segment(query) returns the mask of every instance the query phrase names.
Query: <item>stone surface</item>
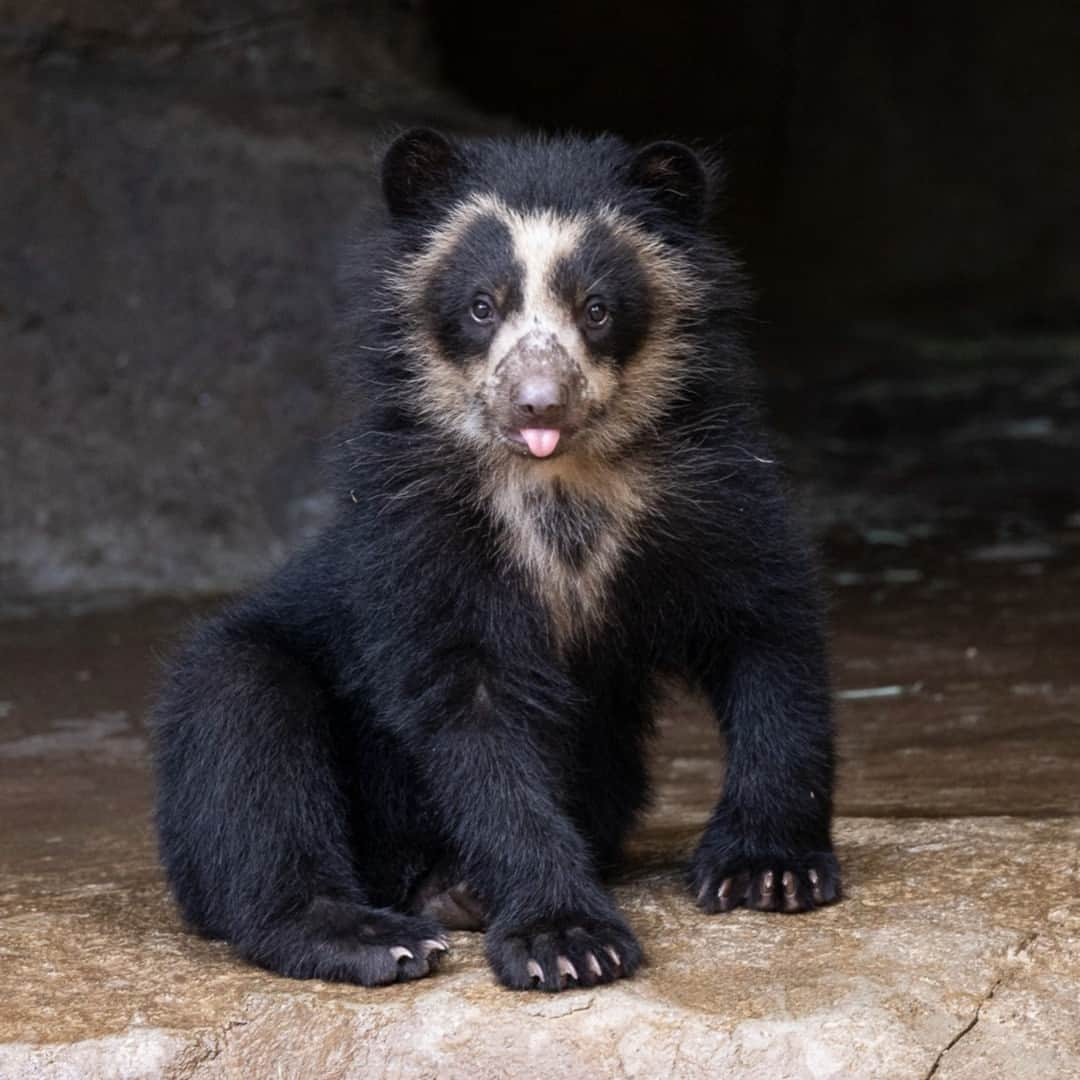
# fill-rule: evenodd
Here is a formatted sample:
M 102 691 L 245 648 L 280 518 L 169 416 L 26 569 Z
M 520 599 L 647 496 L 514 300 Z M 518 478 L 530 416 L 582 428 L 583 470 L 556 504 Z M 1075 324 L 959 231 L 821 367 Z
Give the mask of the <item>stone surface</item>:
M 1074 661 L 1080 605 L 1080 551 L 1065 532 L 1054 538 L 1061 553 L 1036 576 L 1015 563 L 939 557 L 948 579 L 929 569 L 922 581 L 862 581 L 840 589 L 835 612 L 835 669 L 842 757 L 837 838 L 848 896 L 837 906 L 798 919 L 743 912 L 712 918 L 699 914 L 680 884 L 679 864 L 705 817 L 721 775 L 711 720 L 690 697 L 675 698 L 664 710 L 655 766 L 659 797 L 614 891 L 646 948 L 649 963 L 633 981 L 556 996 L 518 995 L 497 988 L 483 960 L 480 936 L 455 933 L 451 958 L 433 979 L 381 990 L 288 981 L 242 965 L 225 946 L 188 935 L 169 900 L 155 857 L 143 717 L 159 657 L 195 608 L 179 604 L 9 620 L 0 627 L 0 1074 L 7 1077 L 451 1077 L 589 1074 L 601 1077 L 1080 1077 L 1080 1031 L 1075 1022 L 1080 969 L 1080 798 L 1077 794 L 1080 671 Z
M 383 101 L 409 79 L 432 82 L 438 62 L 425 20 L 418 17 L 418 5 L 385 0 L 368 0 L 362 5 L 332 0 L 307 5 L 294 0 L 0 0 L 0 62 L 47 74 L 59 71 L 108 71 L 132 82 L 191 86 L 211 83 L 279 100 L 288 97 L 331 95 L 339 99 L 376 95 Z
M 317 507 L 299 476 L 309 469 L 330 408 L 325 363 L 333 304 L 334 218 L 345 220 L 349 205 L 366 200 L 371 142 L 316 122 L 303 138 L 289 132 L 297 118 L 260 116 L 266 130 L 192 102 L 118 93 L 108 100 L 67 89 L 26 87 L 15 82 L 0 95 L 0 139 L 23 148 L 19 163 L 6 166 L 2 251 L 5 393 L 0 403 L 5 484 L 3 572 L 11 594 L 40 594 L 77 588 L 220 587 L 253 557 L 272 558 L 285 538 L 296 540 Z
M 107 846 L 87 849 L 85 858 L 109 862 L 107 882 L 88 865 L 58 883 L 47 873 L 28 873 L 0 925 L 6 960 L 0 1063 L 7 1077 L 33 1076 L 43 1064 L 72 1075 L 261 1076 L 392 1076 L 558 1076 L 587 1066 L 597 1076 L 923 1076 L 942 1053 L 940 1076 L 990 1052 L 1005 1076 L 1065 1076 L 1080 1063 L 1067 989 L 1053 997 L 1042 992 L 1048 974 L 1075 981 L 1077 957 L 1067 944 L 1080 925 L 1075 895 L 1041 893 L 1034 903 L 1027 885 L 1033 875 L 1059 877 L 1080 840 L 1076 822 L 994 819 L 896 822 L 847 819 L 838 834 L 850 887 L 845 903 L 806 919 L 763 918 L 742 912 L 723 920 L 699 915 L 677 884 L 674 865 L 636 872 L 615 891 L 650 954 L 648 968 L 627 984 L 551 997 L 513 994 L 494 987 L 476 935 L 454 934 L 454 955 L 436 978 L 385 990 L 293 983 L 240 966 L 223 947 L 184 936 L 164 895 L 148 846 L 118 858 Z M 968 1035 L 986 1043 L 943 1050 L 981 1011 L 986 1012 Z M 1022 1020 L 1025 1005 L 1038 1022 L 1029 1028 Z

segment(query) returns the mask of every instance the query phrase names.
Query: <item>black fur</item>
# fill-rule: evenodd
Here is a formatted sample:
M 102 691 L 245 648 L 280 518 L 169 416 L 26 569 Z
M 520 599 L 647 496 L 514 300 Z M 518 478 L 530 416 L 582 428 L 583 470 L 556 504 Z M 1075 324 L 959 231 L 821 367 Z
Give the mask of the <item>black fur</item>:
M 656 200 L 669 208 L 673 214 L 692 224 L 699 224 L 706 208 L 708 192 L 708 176 L 702 163 L 688 148 L 670 141 L 653 143 L 636 156 L 631 166 L 632 179 L 640 186 L 649 190 Z
M 614 238 L 606 225 L 597 222 L 589 230 L 580 246 L 555 269 L 555 286 L 566 302 L 577 305 L 581 327 L 590 352 L 599 357 L 609 357 L 620 364 L 629 360 L 645 337 L 652 314 L 650 297 L 641 269 L 629 245 Z M 609 298 L 613 317 L 598 331 L 590 331 L 582 309 L 589 298 L 588 288 L 582 289 L 578 282 L 601 282 L 605 298 Z
M 428 301 L 429 328 L 442 347 L 445 355 L 459 363 L 485 353 L 491 335 L 490 328 L 479 325 L 468 316 L 469 302 L 478 289 L 495 299 L 497 293 L 502 297 L 498 307 L 504 317 L 519 310 L 522 302 L 521 268 L 516 265 L 510 236 L 505 224 L 483 217 L 468 228 L 434 284 Z
M 379 245 L 367 247 L 351 289 L 358 305 L 344 357 L 362 404 L 341 453 L 339 514 L 331 528 L 263 587 L 204 626 L 174 664 L 156 713 L 161 850 L 184 916 L 202 933 L 230 940 L 244 957 L 284 974 L 374 984 L 426 975 L 441 954 L 441 926 L 417 913 L 433 882 L 465 883 L 486 913 L 488 957 L 500 981 L 516 988 L 602 982 L 634 972 L 642 950 L 600 882 L 648 795 L 644 758 L 656 675 L 681 674 L 706 690 L 728 735 L 727 784 L 690 865 L 690 887 L 706 912 L 745 904 L 775 910 L 803 910 L 838 896 L 838 871 L 829 845 L 833 757 L 821 608 L 806 543 L 791 527 L 778 475 L 761 433 L 737 331 L 745 295 L 732 260 L 699 226 L 706 174 L 694 154 L 666 143 L 642 157 L 615 139 L 448 143 L 428 133 L 391 148 L 383 178 L 393 216 Z M 707 282 L 709 293 L 687 316 L 695 336 L 681 395 L 625 455 L 648 462 L 661 481 L 610 586 L 603 623 L 563 650 L 552 643 L 542 599 L 511 561 L 482 499 L 488 465 L 427 420 L 411 397 L 410 374 L 427 359 L 410 354 L 387 283 L 423 247 L 426 230 L 469 191 L 496 192 L 509 206 L 587 213 L 608 203 L 688 256 Z M 607 506 L 558 491 L 536 516 L 569 564 L 581 560 L 612 521 Z M 559 972 L 559 956 L 569 959 L 577 978 Z

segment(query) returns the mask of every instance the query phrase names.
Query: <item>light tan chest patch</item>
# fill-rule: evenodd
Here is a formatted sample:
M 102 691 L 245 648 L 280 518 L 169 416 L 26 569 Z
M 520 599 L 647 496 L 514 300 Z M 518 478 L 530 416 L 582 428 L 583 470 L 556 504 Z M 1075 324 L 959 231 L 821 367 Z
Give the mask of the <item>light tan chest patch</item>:
M 585 639 L 601 626 L 607 613 L 610 588 L 636 538 L 646 507 L 647 483 L 639 471 L 625 471 L 593 465 L 587 470 L 571 460 L 542 464 L 526 462 L 514 466 L 489 493 L 489 504 L 502 530 L 504 556 L 524 572 L 531 588 L 548 614 L 553 641 L 560 650 Z

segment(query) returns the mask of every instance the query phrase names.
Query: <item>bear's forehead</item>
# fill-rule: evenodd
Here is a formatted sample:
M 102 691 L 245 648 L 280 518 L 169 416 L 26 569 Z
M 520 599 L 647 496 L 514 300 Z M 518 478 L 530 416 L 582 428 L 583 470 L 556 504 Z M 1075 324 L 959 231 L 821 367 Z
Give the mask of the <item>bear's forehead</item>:
M 569 214 L 549 210 L 513 211 L 492 198 L 479 197 L 457 209 L 430 234 L 427 260 L 434 275 L 466 276 L 478 287 L 494 289 L 507 286 L 520 290 L 526 306 L 541 302 L 547 295 L 574 282 L 579 290 L 588 291 L 590 274 L 617 259 L 632 260 L 632 255 L 601 215 Z
M 514 311 L 546 312 L 559 321 L 574 316 L 571 310 L 595 293 L 608 300 L 624 298 L 635 304 L 649 297 L 685 311 L 694 306 L 703 293 L 695 266 L 660 237 L 613 205 L 599 204 L 591 208 L 567 210 L 510 206 L 493 193 L 478 193 L 460 202 L 429 228 L 419 252 L 411 253 L 392 280 L 392 288 L 411 305 L 460 309 L 470 292 L 485 291 Z

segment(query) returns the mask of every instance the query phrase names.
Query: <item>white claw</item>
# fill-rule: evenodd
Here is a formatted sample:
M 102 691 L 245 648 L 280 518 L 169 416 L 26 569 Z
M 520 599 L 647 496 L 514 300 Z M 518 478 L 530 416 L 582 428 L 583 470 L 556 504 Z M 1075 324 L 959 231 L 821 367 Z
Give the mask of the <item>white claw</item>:
M 399 962 L 403 959 L 414 959 L 414 954 L 407 948 L 400 946 L 396 946 L 389 949 L 390 954 L 395 961 Z
M 573 963 L 567 957 L 559 955 L 557 959 L 558 972 L 561 976 L 565 975 L 571 977 L 574 981 L 579 981 L 578 973 Z
M 537 979 L 542 982 L 544 977 L 543 970 L 537 961 L 530 959 L 527 963 L 527 971 L 530 977 Z
M 616 967 L 621 967 L 621 957 L 614 947 L 610 946 L 604 946 Z
M 602 969 L 595 955 L 591 952 L 587 953 L 589 969 L 595 976 L 602 976 Z
M 426 953 L 436 952 L 437 953 L 444 953 L 448 951 L 448 945 L 445 941 L 434 939 L 426 939 L 421 942 L 421 946 L 424 948 Z

